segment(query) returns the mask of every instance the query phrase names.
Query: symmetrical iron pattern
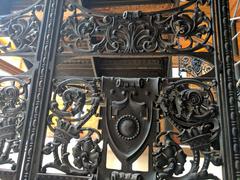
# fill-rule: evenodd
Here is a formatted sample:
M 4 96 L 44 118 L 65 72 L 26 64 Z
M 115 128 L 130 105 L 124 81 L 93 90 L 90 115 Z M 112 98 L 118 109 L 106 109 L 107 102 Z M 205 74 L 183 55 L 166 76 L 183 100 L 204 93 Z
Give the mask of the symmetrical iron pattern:
M 5 180 L 60 179 L 137 180 L 153 180 L 178 179 L 182 180 L 199 179 L 220 179 L 208 171 L 211 162 L 214 166 L 223 166 L 223 180 L 235 180 L 240 178 L 239 127 L 237 110 L 236 91 L 228 23 L 228 1 L 188 0 L 180 6 L 169 10 L 147 13 L 138 11 L 119 14 L 98 14 L 81 7 L 79 1 L 63 0 L 42 0 L 27 9 L 13 15 L 0 17 L 0 34 L 9 38 L 9 42 L 0 45 L 0 55 L 17 55 L 24 58 L 34 59 L 32 71 L 27 74 L 14 77 L 4 77 L 0 79 L 0 165 L 11 164 L 11 170 L 0 169 L 0 178 Z M 180 69 L 190 73 L 194 78 L 176 79 L 168 77 L 133 77 L 129 78 L 119 77 L 71 77 L 66 73 L 54 73 L 55 67 L 69 57 L 74 60 L 82 56 L 88 57 L 93 55 L 102 58 L 106 57 L 110 58 L 134 56 L 158 57 L 179 55 L 183 57 L 179 65 Z M 133 165 L 143 156 L 147 157 L 147 170 L 136 170 Z M 110 151 L 120 163 L 120 168 L 107 166 Z M 192 152 L 191 168 L 185 170 L 188 155 L 183 148 L 186 144 Z M 164 121 L 172 124 L 172 131 L 161 127 Z M 206 14 L 202 8 L 209 8 L 217 17 Z M 18 160 L 11 159 L 12 153 L 18 153 Z M 208 77 L 209 73 L 215 69 L 215 77 Z M 98 127 L 91 127 L 90 122 L 98 123 Z M 50 132 L 54 135 L 51 139 L 45 135 Z M 199 163 L 202 156 L 203 164 Z
M 103 134 L 103 153 L 102 162 L 100 168 L 107 170 L 103 171 L 98 171 L 98 179 L 108 179 L 115 180 L 122 179 L 129 179 L 133 180 L 138 179 L 150 179 L 155 177 L 152 165 L 152 154 L 154 135 L 157 129 L 159 117 L 159 110 L 154 108 L 154 102 L 159 93 L 160 83 L 158 78 L 140 79 L 142 78 L 128 78 L 103 78 L 101 88 L 106 98 L 106 105 L 101 107 L 100 114 L 102 117 L 100 124 Z M 149 156 L 149 162 L 144 162 L 149 164 L 149 172 L 142 173 L 131 171 L 133 164 L 143 152 L 148 147 L 149 153 L 145 156 Z M 121 171 L 116 171 L 106 169 L 107 155 L 107 146 L 109 145 L 113 152 L 117 157 L 121 163 Z
M 64 8 L 72 13 L 63 23 L 61 31 L 61 44 L 59 49 L 60 51 L 69 50 L 76 52 L 87 52 L 91 53 L 95 52 L 104 53 L 127 53 L 131 54 L 142 53 L 150 53 L 157 52 L 166 53 L 193 52 L 202 48 L 204 48 L 208 51 L 212 51 L 212 47 L 207 43 L 212 33 L 211 26 L 211 22 L 208 16 L 201 10 L 200 6 L 207 4 L 207 1 L 194 0 L 181 7 L 168 11 L 150 13 L 138 12 L 125 12 L 121 15 L 113 15 L 109 14 L 105 15 L 97 14 L 93 14 L 87 11 L 77 4 L 69 2 Z M 193 10 L 188 7 L 195 3 L 195 9 Z M 183 46 L 183 42 L 186 42 L 187 40 L 188 44 Z M 173 36 L 173 38 L 168 38 L 169 34 Z M 86 45 L 84 49 L 83 45 L 84 41 Z M 199 43 L 199 38 L 202 41 Z

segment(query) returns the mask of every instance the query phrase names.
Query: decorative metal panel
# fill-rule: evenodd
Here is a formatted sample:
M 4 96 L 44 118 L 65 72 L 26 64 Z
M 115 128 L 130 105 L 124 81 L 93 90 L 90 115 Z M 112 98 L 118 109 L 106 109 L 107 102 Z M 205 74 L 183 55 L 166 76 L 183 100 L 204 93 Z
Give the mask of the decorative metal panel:
M 31 121 L 29 119 L 29 113 L 31 110 L 31 98 L 35 92 L 32 89 L 34 82 L 34 72 L 38 67 L 36 56 L 37 42 L 38 42 L 42 20 L 44 5 L 44 1 L 38 1 L 28 8 L 9 15 L 0 16 L 0 59 L 6 64 L 18 70 L 13 76 L 9 75 L 3 76 L 1 74 L 0 83 L 0 134 L 0 165 L 1 163 L 0 179 L 12 180 L 13 179 L 19 180 L 22 169 L 23 159 L 25 152 L 25 148 L 28 132 L 28 126 Z M 13 65 L 18 63 L 16 62 L 21 62 L 26 66 L 24 70 L 19 70 Z
M 3 37 L 8 37 L 11 39 L 5 44 L 0 44 L 0 49 L 2 52 L 6 52 L 13 51 L 10 47 L 15 46 L 15 51 L 22 52 L 35 52 L 37 47 L 38 38 L 40 33 L 41 19 L 41 12 L 43 12 L 43 4 L 41 0 L 27 9 L 12 15 L 1 16 L 0 23 L 0 36 Z
M 212 47 L 207 43 L 212 33 L 211 22 L 208 16 L 202 11 L 200 7 L 206 4 L 206 1 L 199 1 L 195 0 L 189 2 L 183 6 L 173 10 L 151 13 L 146 13 L 138 11 L 134 12 L 127 12 L 127 11 L 120 15 L 105 14 L 93 14 L 75 3 L 70 1 L 65 7 L 65 10 L 71 12 L 71 15 L 64 20 L 61 31 L 61 45 L 59 49 L 61 51 L 70 50 L 74 52 L 90 52 L 108 53 L 112 54 L 117 53 L 119 54 L 124 53 L 134 54 L 139 53 L 151 53 L 156 52 L 165 53 L 192 52 L 204 48 L 208 51 L 212 51 Z M 187 46 L 182 46 L 182 42 L 177 39 L 182 38 L 189 42 Z M 89 45 L 85 48 L 81 48 L 84 42 Z M 189 8 L 195 2 L 195 10 Z M 196 39 L 201 39 L 201 43 L 196 43 Z M 172 35 L 174 38 L 168 38 L 167 35 Z
M 80 1 L 68 0 L 46 0 L 38 2 L 27 9 L 8 16 L 0 16 L 0 38 L 4 37 L 6 41 L 0 45 L 0 56 L 10 58 L 18 55 L 28 66 L 28 71 L 18 75 L 0 78 L 0 166 L 5 166 L 0 171 L 0 178 L 17 180 L 48 179 L 148 180 L 178 179 L 182 180 L 199 179 L 221 179 L 210 171 L 210 165 L 215 167 L 222 166 L 224 180 L 235 180 L 240 178 L 239 147 L 239 128 L 237 106 L 237 90 L 235 85 L 228 16 L 228 1 L 188 0 L 171 9 L 154 12 L 126 11 L 121 14 L 98 14 L 82 7 Z M 145 77 L 134 77 L 120 73 L 125 77 L 100 77 L 96 70 L 103 70 L 110 63 L 124 58 L 125 65 L 134 59 L 130 64 L 137 72 L 140 64 L 161 66 L 154 68 L 163 72 L 155 73 L 157 77 Z M 70 71 L 61 71 L 60 67 L 72 62 L 77 63 L 81 69 L 76 74 Z M 91 67 L 95 77 L 88 77 L 81 70 Z M 147 159 L 140 163 L 146 165 L 146 169 L 135 168 L 135 163 L 141 161 L 143 157 Z M 179 77 L 175 78 L 171 77 L 172 68 L 179 69 Z M 109 166 L 108 162 L 115 159 L 119 166 Z M 169 61 L 166 63 L 155 63 L 155 59 Z M 17 154 L 17 159 L 12 158 L 12 154 Z M 183 78 L 184 71 L 188 74 Z M 5 165 L 11 165 L 8 170 Z
M 102 107 L 101 112 L 102 119 L 100 125 L 103 132 L 103 162 L 100 167 L 104 169 L 106 166 L 106 160 L 104 160 L 107 156 L 107 146 L 108 144 L 121 163 L 121 171 L 105 170 L 107 171 L 99 171 L 98 179 L 120 179 L 122 176 L 122 179 L 154 179 L 156 176 L 153 170 L 153 165 L 151 165 L 152 159 L 151 155 L 154 137 L 158 126 L 159 113 L 159 109 L 154 109 L 154 103 L 158 94 L 160 86 L 160 80 L 151 78 L 147 79 L 107 78 L 103 78 L 102 83 L 102 90 L 106 98 L 106 107 Z M 149 152 L 149 162 L 144 162 L 149 164 L 149 173 L 132 172 L 132 165 L 136 159 L 140 156 L 148 146 Z
M 18 153 L 20 149 L 20 145 L 22 138 L 24 124 L 26 115 L 26 111 L 28 96 L 28 84 L 29 82 L 23 79 L 18 78 L 14 77 L 4 77 L 0 79 L 2 88 L 0 92 L 1 106 L 0 104 L 1 110 L 1 126 L 0 131 L 1 129 L 0 136 L 0 164 L 12 164 L 11 169 L 15 171 L 17 163 L 18 162 L 10 158 L 10 153 Z

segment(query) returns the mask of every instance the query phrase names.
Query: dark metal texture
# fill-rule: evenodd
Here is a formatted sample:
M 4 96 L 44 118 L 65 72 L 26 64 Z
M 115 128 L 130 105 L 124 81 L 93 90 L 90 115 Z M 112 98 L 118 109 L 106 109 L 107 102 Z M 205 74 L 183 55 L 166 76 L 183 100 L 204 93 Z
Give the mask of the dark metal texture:
M 35 52 L 37 48 L 37 44 L 40 31 L 41 20 L 39 18 L 36 13 L 38 12 L 42 12 L 43 10 L 43 5 L 41 0 L 36 3 L 27 9 L 16 14 L 16 16 L 14 15 L 9 15 L 0 17 L 0 32 L 1 36 L 8 37 L 10 37 L 11 41 L 10 41 L 4 46 L 0 46 L 0 50 L 6 53 L 7 51 L 8 53 L 11 48 L 11 46 L 13 43 L 15 47 L 16 45 L 15 51 L 26 52 Z
M 0 78 L 0 168 L 0 179 L 27 180 L 64 179 L 121 180 L 161 180 L 220 179 L 209 171 L 210 164 L 223 167 L 223 180 L 235 180 L 240 178 L 239 125 L 237 107 L 237 91 L 235 83 L 228 14 L 228 1 L 189 0 L 173 9 L 147 13 L 138 11 L 119 14 L 95 14 L 81 6 L 80 1 L 68 0 L 41 0 L 32 6 L 13 15 L 0 16 L 0 37 L 7 37 L 7 42 L 0 44 L 0 56 L 11 58 L 15 56 L 22 58 L 30 66 L 27 72 L 13 76 Z M 193 78 L 169 78 L 170 56 L 179 56 L 179 69 L 190 74 Z M 114 155 L 120 164 L 118 168 L 108 166 L 109 155 Z M 70 61 L 78 64 L 79 72 L 64 71 Z M 184 169 L 188 160 L 184 145 L 188 146 L 192 154 L 191 167 Z M 143 162 L 147 170 L 137 169 L 133 165 L 144 156 L 148 159 Z M 164 121 L 171 123 L 173 130 L 164 130 L 161 126 Z M 122 72 L 109 71 L 112 64 L 120 69 L 124 67 Z M 125 75 L 127 68 L 131 69 L 135 66 L 134 73 Z M 204 12 L 204 8 L 211 10 L 211 15 Z M 83 71 L 90 67 L 92 74 Z M 142 72 L 144 68 L 149 68 L 147 73 Z M 46 133 L 51 133 L 52 137 L 47 137 Z M 14 153 L 18 158 L 11 158 Z M 199 163 L 202 157 L 203 164 Z
M 158 101 L 165 117 L 179 130 L 179 136 L 183 144 L 189 144 L 193 153 L 194 158 L 190 172 L 181 179 L 189 179 L 189 177 L 199 179 L 215 179 L 215 177 L 207 173 L 207 171 L 210 161 L 213 160 L 215 165 L 221 165 L 221 156 L 217 157 L 215 153 L 211 149 L 219 149 L 218 145 L 219 125 L 217 118 L 217 108 L 210 86 L 196 80 L 187 79 L 185 80 L 180 80 L 173 83 L 169 86 L 165 87 Z M 159 151 L 157 162 L 160 166 L 157 164 L 159 179 L 169 177 L 169 174 L 181 174 L 184 169 L 184 165 L 186 160 L 182 151 L 181 153 L 181 148 L 172 142 L 171 136 L 171 132 L 167 132 L 166 137 L 167 135 L 166 145 L 164 146 L 157 140 L 158 146 L 160 149 L 166 149 L 166 156 L 163 152 Z M 200 172 L 198 171 L 200 159 L 200 151 L 204 156 L 204 163 Z M 169 151 L 168 148 L 176 151 L 174 152 L 175 156 L 171 161 L 167 160 Z M 166 133 L 161 132 L 158 138 Z M 195 85 L 195 88 L 191 88 L 190 84 Z
M 202 48 L 208 49 L 206 51 L 211 51 L 212 47 L 205 43 L 207 43 L 211 35 L 211 23 L 209 18 L 199 7 L 207 3 L 204 1 L 196 1 L 196 0 L 188 3 L 183 7 L 173 10 L 151 13 L 146 13 L 138 11 L 134 12 L 125 12 L 121 15 L 115 15 L 107 14 L 103 15 L 99 14 L 91 14 L 76 3 L 70 3 L 64 8 L 73 13 L 63 23 L 61 33 L 61 41 L 60 52 L 69 50 L 74 52 L 97 53 L 113 54 L 116 53 L 120 54 L 125 53 L 133 54 L 142 53 L 152 53 L 156 52 L 161 53 L 193 52 Z M 181 37 L 190 42 L 187 46 L 183 47 L 180 41 L 177 40 Z M 195 2 L 196 5 L 194 10 L 187 9 Z M 202 38 L 202 43 L 196 43 L 196 38 Z M 172 34 L 175 37 L 171 39 L 167 37 L 165 37 Z M 85 48 L 82 47 L 84 42 L 89 45 Z
M 26 120 L 26 116 L 27 102 L 29 98 L 28 91 L 29 85 L 29 81 L 28 77 L 23 78 L 17 77 L 2 77 L 0 80 L 1 85 L 0 96 L 1 103 L 0 104 L 0 160 L 0 164 L 5 166 L 9 164 L 11 165 L 9 170 L 2 169 L 0 175 L 1 178 L 12 179 L 17 178 L 19 175 L 21 167 L 20 163 L 22 158 L 24 145 L 23 145 L 25 134 Z M 16 157 L 12 158 L 12 153 Z
M 158 125 L 159 113 L 159 109 L 154 109 L 154 102 L 159 92 L 160 84 L 159 79 L 141 79 L 113 78 L 103 78 L 102 83 L 102 90 L 106 98 L 106 105 L 100 108 L 102 119 L 99 123 L 103 133 L 103 153 L 102 162 L 99 168 L 106 169 L 106 160 L 108 152 L 107 149 L 108 144 L 121 163 L 121 171 L 112 170 L 100 171 L 98 173 L 98 178 L 106 180 L 109 179 L 116 180 L 121 178 L 126 179 L 157 179 L 153 168 L 152 159 L 153 143 Z M 147 155 L 149 160 L 145 163 L 149 164 L 148 171 L 147 173 L 131 172 L 132 165 L 143 152 L 147 147 L 150 151 Z
M 70 79 L 59 83 L 54 91 L 53 99 L 50 106 L 52 113 L 48 118 L 48 121 L 50 128 L 54 133 L 54 137 L 53 141 L 46 144 L 43 150 L 43 153 L 49 155 L 47 154 L 53 153 L 54 158 L 54 162 L 49 163 L 42 167 L 42 171 L 45 172 L 47 168 L 52 167 L 60 170 L 68 174 L 82 175 L 86 175 L 95 173 L 100 163 L 101 155 L 101 150 L 98 144 L 102 140 L 100 132 L 96 129 L 83 127 L 88 120 L 96 113 L 100 100 L 96 87 L 95 83 L 76 79 Z M 73 138 L 78 140 L 76 144 L 72 150 L 72 155 L 74 159 L 73 163 L 75 167 L 72 166 L 69 161 L 67 149 L 68 145 Z M 59 105 L 56 99 L 57 95 L 59 95 L 64 103 L 64 109 L 59 109 Z M 86 114 L 83 113 L 83 109 L 88 100 L 91 107 Z M 51 126 L 54 117 L 57 117 L 57 126 L 53 127 Z M 72 87 L 71 84 L 79 84 L 83 87 Z M 79 137 L 80 133 L 84 133 L 85 132 L 87 133 L 85 137 Z M 59 156 L 58 148 L 61 146 L 62 150 L 61 151 L 61 156 Z M 91 139 L 94 133 L 97 136 L 95 140 Z M 77 121 L 76 124 L 70 122 L 74 122 Z M 78 117 L 75 118 L 76 114 Z
M 34 5 L 24 10 L 17 12 L 13 15 L 8 15 L 0 16 L 0 37 L 2 38 L 6 37 L 6 41 L 0 44 L 0 51 L 1 61 L 6 62 L 1 59 L 7 58 L 11 61 L 15 61 L 14 56 L 21 58 L 30 65 L 27 72 L 17 71 L 15 72 L 14 76 L 0 77 L 0 95 L 1 99 L 0 108 L 1 136 L 0 155 L 0 162 L 1 166 L 0 175 L 0 179 L 18 180 L 21 174 L 23 158 L 25 153 L 25 147 L 27 139 L 29 121 L 28 114 L 32 108 L 30 107 L 32 94 L 32 88 L 34 83 L 33 72 L 34 69 L 38 68 L 35 58 L 35 53 L 40 31 L 41 21 L 37 14 L 43 12 L 43 1 L 37 1 Z
M 222 71 L 220 75 L 221 79 L 219 79 L 219 84 L 221 88 L 220 93 L 222 96 L 222 103 L 220 103 L 221 110 L 223 114 L 221 120 L 222 129 L 223 147 L 222 151 L 227 153 L 223 153 L 223 161 L 229 166 L 226 166 L 223 176 L 226 179 L 240 179 L 240 163 L 239 156 L 240 158 L 239 139 L 239 130 L 237 98 L 236 82 L 235 77 L 234 68 L 234 64 L 232 48 L 231 33 L 229 27 L 230 22 L 229 21 L 229 10 L 228 12 L 229 2 L 222 0 L 215 4 L 217 12 L 218 20 L 218 33 L 215 33 L 219 43 L 219 54 L 221 61 Z
M 11 82 L 8 86 L 3 87 L 1 90 L 1 94 L 0 98 L 1 102 L 1 122 L 0 149 L 1 159 L 0 163 L 5 164 L 9 163 L 12 164 L 11 170 L 16 168 L 16 162 L 9 157 L 11 151 L 19 152 L 19 148 L 21 136 L 22 136 L 24 119 L 25 119 L 26 107 L 26 102 L 28 98 L 27 82 L 23 80 L 16 78 L 2 78 L 1 83 Z

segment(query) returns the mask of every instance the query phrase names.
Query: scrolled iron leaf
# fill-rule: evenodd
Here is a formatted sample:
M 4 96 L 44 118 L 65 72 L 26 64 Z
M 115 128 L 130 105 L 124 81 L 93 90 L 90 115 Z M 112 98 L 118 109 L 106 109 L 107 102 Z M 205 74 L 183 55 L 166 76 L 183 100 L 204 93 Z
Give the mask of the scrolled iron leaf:
M 16 162 L 11 158 L 10 153 L 18 153 L 20 149 L 20 144 L 22 136 L 22 131 L 25 118 L 26 103 L 28 96 L 28 91 L 27 89 L 28 83 L 24 80 L 14 77 L 6 77 L 4 78 L 0 78 L 0 82 L 1 86 L 0 91 L 0 144 L 0 164 L 11 164 L 13 171 L 16 167 Z
M 37 14 L 39 12 L 43 12 L 43 5 L 42 0 L 39 0 L 32 6 L 22 11 L 20 11 L 12 16 L 13 15 L 1 16 L 0 19 L 0 35 L 4 37 L 10 37 L 11 40 L 9 41 L 7 46 L 5 45 L 0 45 L 0 49 L 5 53 L 16 52 L 14 51 L 21 52 L 35 52 L 37 47 L 37 43 L 39 35 L 40 30 L 41 22 Z M 12 48 L 11 44 L 13 43 L 16 48 Z
M 209 18 L 198 6 L 206 4 L 204 2 L 200 3 L 196 0 L 196 10 L 191 10 L 187 9 L 188 5 L 184 8 L 179 7 L 178 11 L 172 11 L 170 16 L 161 12 L 155 13 L 146 13 L 138 11 L 134 12 L 125 12 L 121 15 L 116 14 L 116 15 L 111 14 L 105 15 L 91 13 L 79 5 L 75 5 L 70 11 L 74 12 L 72 16 L 69 17 L 63 22 L 61 32 L 61 49 L 66 48 L 64 49 L 76 52 L 92 53 L 94 52 L 103 54 L 114 53 L 128 53 L 132 54 L 137 53 L 144 53 L 165 52 L 169 53 L 195 51 L 203 48 L 210 49 L 207 43 L 211 35 L 211 22 Z M 84 47 L 78 43 L 78 38 L 89 43 L 89 47 Z M 178 40 L 182 38 L 189 42 L 187 46 L 182 46 L 182 42 Z M 195 37 L 201 38 L 201 42 L 196 42 Z M 173 38 L 166 38 L 166 35 L 173 36 Z M 82 13 L 77 13 L 79 9 Z

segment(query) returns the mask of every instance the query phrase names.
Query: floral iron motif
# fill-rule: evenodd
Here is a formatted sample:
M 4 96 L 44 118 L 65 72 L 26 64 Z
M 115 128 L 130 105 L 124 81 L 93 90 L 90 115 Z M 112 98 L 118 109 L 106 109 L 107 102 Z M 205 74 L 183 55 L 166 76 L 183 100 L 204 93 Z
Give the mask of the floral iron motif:
M 95 113 L 99 104 L 100 96 L 96 87 L 96 81 L 85 81 L 78 79 L 66 80 L 54 87 L 54 94 L 50 106 L 51 113 L 48 117 L 48 125 L 54 134 L 53 142 L 47 143 L 43 150 L 44 155 L 53 155 L 54 161 L 42 167 L 42 172 L 46 172 L 48 168 L 54 168 L 71 175 L 49 175 L 39 172 L 39 166 L 42 160 L 37 148 L 42 146 L 44 137 L 39 137 L 45 129 L 40 120 L 44 118 L 48 109 L 45 98 L 49 91 L 42 93 L 43 89 L 50 90 L 51 80 L 48 75 L 52 77 L 56 60 L 55 52 L 57 44 L 59 28 L 63 12 L 62 6 L 64 2 L 59 0 L 45 0 L 46 12 L 44 18 L 44 27 L 41 33 L 39 29 L 41 22 L 38 13 L 43 11 L 42 0 L 40 0 L 30 8 L 10 16 L 0 16 L 0 23 L 1 37 L 10 36 L 9 42 L 0 45 L 0 53 L 27 52 L 36 52 L 39 33 L 43 36 L 39 42 L 39 50 L 36 57 L 40 61 L 34 66 L 33 97 L 29 113 L 30 122 L 23 131 L 22 126 L 25 115 L 27 92 L 27 83 L 17 78 L 2 78 L 0 83 L 11 81 L 15 83 L 0 87 L 0 164 L 13 164 L 12 169 L 15 169 L 15 163 L 11 158 L 10 154 L 18 151 L 21 143 L 22 133 L 26 129 L 26 151 L 24 152 L 25 143 L 21 146 L 23 151 L 21 159 L 25 159 L 23 164 L 13 171 L 1 171 L 2 175 L 10 174 L 15 178 L 15 172 L 25 179 L 65 179 L 69 177 L 76 179 L 83 175 L 83 179 L 92 177 L 91 175 L 103 170 L 99 179 L 110 178 L 117 180 L 142 179 L 218 179 L 207 172 L 210 162 L 217 166 L 222 164 L 221 155 L 224 156 L 224 179 L 236 180 L 240 177 L 239 154 L 239 139 L 235 97 L 235 84 L 234 84 L 228 16 L 228 1 L 192 0 L 185 0 L 181 7 L 159 12 L 144 13 L 139 11 L 120 14 L 95 14 L 81 8 L 76 1 L 66 0 L 65 9 L 70 14 L 61 25 L 59 53 L 69 51 L 97 54 L 97 53 L 114 55 L 133 54 L 147 54 L 164 56 L 185 55 L 200 57 L 210 57 L 205 54 L 213 54 L 216 67 L 218 62 L 222 63 L 216 70 L 215 78 L 219 84 L 219 105 L 224 117 L 220 119 L 222 127 L 223 146 L 219 156 L 219 132 L 218 111 L 212 91 L 212 86 L 196 80 L 181 80 L 166 85 L 159 97 L 158 102 L 154 101 L 159 94 L 152 91 L 160 84 L 154 83 L 146 92 L 140 91 L 134 91 L 138 85 L 130 78 L 124 79 L 115 85 L 114 90 L 122 90 L 116 93 L 110 89 L 106 99 L 119 94 L 108 107 L 115 104 L 116 116 L 121 109 L 121 105 L 128 103 L 137 110 L 133 115 L 131 109 L 126 108 L 122 114 L 115 119 L 107 114 L 111 120 L 117 122 L 109 129 L 114 131 L 119 140 L 129 145 L 122 148 L 132 147 L 132 142 L 141 137 L 143 130 L 147 126 L 141 125 L 142 121 L 147 122 L 150 118 L 154 122 L 149 129 L 149 154 L 154 149 L 156 150 L 150 158 L 149 170 L 152 174 L 147 177 L 145 172 L 133 171 L 123 159 L 123 171 L 107 169 L 105 161 L 101 162 L 103 151 L 100 147 L 100 141 L 111 138 L 102 125 L 102 134 L 96 129 L 83 127 Z M 174 134 L 180 139 L 181 143 L 189 145 L 193 153 L 192 167 L 188 173 L 179 177 L 175 177 L 183 174 L 186 161 L 186 156 L 181 146 L 173 139 Z M 203 62 L 199 59 L 192 59 L 184 68 L 194 76 L 200 76 L 210 69 L 202 69 Z M 160 113 L 177 128 L 178 132 L 159 132 L 158 123 Z M 217 16 L 211 19 L 202 11 L 202 6 L 206 6 L 211 3 L 212 16 L 216 12 Z M 68 147 L 75 139 L 76 143 L 72 150 L 73 163 L 70 162 Z M 221 42 L 214 49 L 209 41 L 214 31 L 213 42 Z M 204 155 L 204 162 L 200 170 L 200 154 Z M 128 87 L 132 94 L 124 99 Z M 139 157 L 144 148 L 140 148 L 135 157 Z M 86 104 L 92 106 L 87 113 L 85 110 Z M 151 145 L 157 135 L 155 147 Z M 165 143 L 159 142 L 162 137 L 166 139 Z M 62 98 L 63 106 L 59 103 L 58 98 Z M 145 103 L 141 103 L 135 99 L 143 99 Z M 130 158 L 129 164 L 133 163 L 134 158 Z M 66 54 L 74 57 L 79 54 Z M 17 50 L 11 50 L 14 44 Z M 60 59 L 67 57 L 65 53 Z M 38 136 L 41 143 L 36 142 Z M 149 83 L 150 77 L 144 82 Z M 221 56 L 221 62 L 216 58 Z M 143 111 L 140 115 L 138 108 Z M 33 166 L 36 159 L 37 166 Z M 127 126 L 131 131 L 125 130 Z M 222 31 L 217 31 L 214 26 Z M 144 88 L 139 84 L 139 89 Z M 145 105 L 151 101 L 151 105 Z M 220 95 L 224 95 L 223 100 Z M 225 91 L 220 92 L 221 88 Z
M 47 168 L 52 167 L 64 172 L 68 174 L 83 175 L 88 175 L 96 172 L 97 167 L 100 162 L 101 154 L 101 150 L 98 144 L 101 140 L 101 134 L 96 129 L 83 127 L 83 126 L 96 112 L 99 104 L 100 98 L 97 93 L 96 88 L 96 82 L 90 82 L 84 81 L 80 79 L 71 79 L 61 82 L 55 89 L 51 103 L 51 109 L 52 113 L 49 117 L 49 125 L 50 129 L 54 132 L 54 137 L 53 141 L 46 144 L 42 152 L 47 155 L 53 153 L 54 158 L 54 162 L 49 163 L 45 165 L 42 169 L 43 172 L 46 172 Z M 68 145 L 72 139 L 78 140 L 76 144 L 72 150 L 73 161 L 74 167 L 70 162 L 68 158 L 69 154 L 67 151 Z M 63 104 L 63 109 L 59 108 L 59 105 L 57 101 L 57 96 L 61 97 Z M 84 108 L 88 103 L 91 107 L 88 112 L 84 112 Z M 57 118 L 57 126 L 53 127 L 54 118 Z M 61 146 L 61 156 L 59 156 L 58 148 Z
M 170 53 L 195 51 L 204 48 L 211 52 L 212 47 L 207 43 L 212 33 L 211 22 L 208 16 L 201 10 L 200 5 L 205 5 L 206 1 L 195 0 L 188 3 L 184 7 L 180 7 L 172 11 L 167 11 L 152 13 L 146 13 L 138 11 L 134 12 L 125 12 L 121 15 L 108 15 L 94 14 L 83 8 L 78 4 L 70 2 L 66 3 L 66 10 L 72 13 L 62 24 L 61 35 L 61 44 L 60 51 L 70 50 L 74 52 L 93 53 L 127 53 L 131 54 L 138 53 L 146 53 L 161 52 Z M 195 11 L 187 8 L 195 3 Z M 185 45 L 181 44 L 184 40 Z M 168 38 L 169 35 L 174 38 Z M 201 39 L 201 43 L 199 43 L 199 39 Z
M 37 47 L 37 43 L 39 35 L 41 23 L 41 20 L 37 14 L 39 12 L 43 13 L 43 4 L 42 0 L 41 0 L 36 3 L 30 7 L 25 10 L 17 12 L 17 13 L 12 15 L 0 16 L 0 37 L 9 37 L 10 39 L 7 44 L 0 44 L 0 54 L 3 53 L 15 51 L 30 52 L 35 52 Z M 15 48 L 11 48 L 15 46 Z
M 12 169 L 16 169 L 16 162 L 10 158 L 10 154 L 19 152 L 20 148 L 21 138 L 23 127 L 25 117 L 26 103 L 28 96 L 28 92 L 27 87 L 28 83 L 23 80 L 16 78 L 12 77 L 6 78 L 1 78 L 0 81 L 1 86 L 0 89 L 0 164 L 12 164 Z
M 174 82 L 164 88 L 158 102 L 163 112 L 164 117 L 174 125 L 178 129 L 179 133 L 178 135 L 182 144 L 190 145 L 194 158 L 191 163 L 192 167 L 189 172 L 185 175 L 176 179 L 219 179 L 207 172 L 210 162 L 217 166 L 221 165 L 221 158 L 219 155 L 219 124 L 217 117 L 217 108 L 210 86 L 199 81 L 190 79 L 185 79 Z M 166 145 L 160 144 L 157 140 L 157 146 L 159 149 L 156 156 L 154 153 L 155 159 L 155 167 L 157 167 L 158 175 L 158 179 L 166 179 L 172 177 L 173 174 L 178 175 L 182 173 L 185 162 L 185 157 L 180 146 L 175 143 L 171 137 L 171 133 L 159 134 L 159 136 L 166 135 Z M 200 153 L 204 154 L 204 162 L 200 171 L 199 172 Z M 172 160 L 167 158 L 164 162 L 162 157 L 166 157 L 166 154 L 172 158 Z
M 158 172 L 158 176 L 161 177 L 166 177 L 174 175 L 172 174 L 178 175 L 184 172 L 184 165 L 185 164 L 187 155 L 184 152 L 180 146 L 180 145 L 175 142 L 174 141 L 171 136 L 173 134 L 178 135 L 178 133 L 170 132 L 171 131 L 167 132 L 161 132 L 156 138 L 155 146 L 157 150 L 153 153 L 153 157 L 154 169 Z M 160 137 L 163 137 L 161 136 L 166 136 L 165 143 L 164 145 L 160 140 Z

